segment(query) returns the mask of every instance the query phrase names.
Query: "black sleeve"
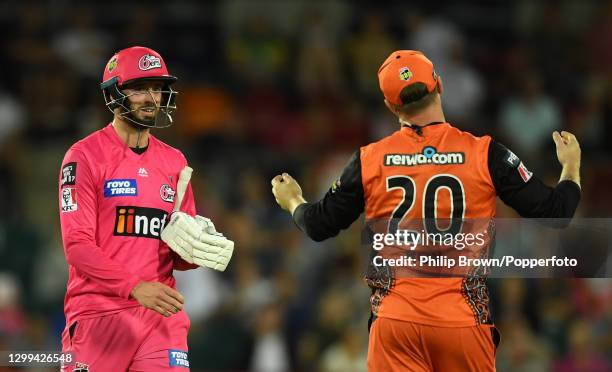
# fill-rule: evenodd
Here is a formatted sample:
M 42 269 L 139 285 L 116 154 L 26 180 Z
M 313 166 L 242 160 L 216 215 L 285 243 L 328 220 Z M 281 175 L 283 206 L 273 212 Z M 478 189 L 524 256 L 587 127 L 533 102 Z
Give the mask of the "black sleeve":
M 498 196 L 505 203 L 517 211 L 522 217 L 531 218 L 572 218 L 579 202 L 581 195 L 580 187 L 575 182 L 567 180 L 559 182 L 554 188 L 548 186 L 530 172 L 514 153 L 498 142 L 492 141 L 489 148 L 488 158 L 489 162 L 489 171 Z
M 339 231 L 348 228 L 360 215 L 364 210 L 364 195 L 361 177 L 361 169 L 360 152 L 356 151 L 344 169 L 340 179 L 336 180 L 323 199 L 315 203 L 304 203 L 295 209 L 293 216 L 296 225 L 312 239 L 316 241 L 321 241 L 337 235 Z

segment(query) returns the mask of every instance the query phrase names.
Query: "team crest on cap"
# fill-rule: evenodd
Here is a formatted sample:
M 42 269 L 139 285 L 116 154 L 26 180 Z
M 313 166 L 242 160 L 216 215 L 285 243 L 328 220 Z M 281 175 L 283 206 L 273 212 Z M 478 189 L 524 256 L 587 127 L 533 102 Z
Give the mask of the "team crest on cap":
M 107 68 L 109 72 L 111 72 L 116 68 L 117 64 L 117 56 L 114 56 L 109 62 Z
M 145 54 L 140 58 L 139 63 L 139 69 L 145 71 L 152 69 L 159 68 L 161 68 L 161 62 L 160 58 L 157 57 L 149 54 Z
M 406 67 L 402 67 L 399 71 L 399 75 L 400 79 L 405 81 L 409 80 L 412 76 L 413 75 L 411 71 Z

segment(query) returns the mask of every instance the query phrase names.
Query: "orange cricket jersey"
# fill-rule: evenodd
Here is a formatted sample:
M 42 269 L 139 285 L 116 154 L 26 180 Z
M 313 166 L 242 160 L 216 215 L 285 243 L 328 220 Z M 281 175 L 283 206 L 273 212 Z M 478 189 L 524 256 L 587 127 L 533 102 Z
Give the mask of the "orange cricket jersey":
M 488 168 L 488 151 L 491 140 L 489 136 L 478 137 L 458 129 L 447 123 L 424 126 L 420 136 L 413 128 L 406 127 L 379 141 L 360 148 L 362 182 L 364 193 L 366 221 L 376 219 L 387 219 L 398 212 L 398 208 L 404 199 L 404 219 L 420 220 L 424 218 L 490 218 L 495 215 L 496 193 Z M 372 309 L 376 316 L 436 326 L 460 327 L 491 323 L 488 307 L 488 295 L 483 279 L 443 278 L 398 278 L 393 279 L 393 284 L 386 288 L 373 286 Z M 408 191 L 412 193 L 406 201 Z

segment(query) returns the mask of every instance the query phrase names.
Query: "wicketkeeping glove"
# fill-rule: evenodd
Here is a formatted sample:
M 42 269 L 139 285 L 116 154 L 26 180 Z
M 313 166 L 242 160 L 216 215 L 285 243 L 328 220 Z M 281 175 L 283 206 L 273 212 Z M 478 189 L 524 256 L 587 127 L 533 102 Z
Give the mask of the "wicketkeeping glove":
M 169 223 L 164 228 L 161 235 L 161 239 L 175 252 L 184 260 L 197 265 L 214 269 L 220 271 L 225 270 L 231 258 L 234 247 L 234 242 L 226 238 L 220 233 L 216 231 L 214 225 L 210 219 L 200 216 L 193 217 L 183 212 L 173 212 Z

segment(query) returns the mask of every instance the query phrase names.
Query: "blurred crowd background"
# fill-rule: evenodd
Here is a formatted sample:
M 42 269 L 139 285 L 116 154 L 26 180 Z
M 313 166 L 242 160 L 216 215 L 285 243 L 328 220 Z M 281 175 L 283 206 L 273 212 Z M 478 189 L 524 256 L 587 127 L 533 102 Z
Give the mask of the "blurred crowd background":
M 226 273 L 198 270 L 176 274 L 192 323 L 189 339 L 192 370 L 223 371 L 365 371 L 369 290 L 361 279 L 366 264 L 360 248 L 360 222 L 334 239 L 317 245 L 302 235 L 271 197 L 269 179 L 286 170 L 302 182 L 307 199 L 322 197 L 353 151 L 398 129 L 398 123 L 384 106 L 375 75 L 382 61 L 395 49 L 420 49 L 433 61 L 444 82 L 443 103 L 448 122 L 477 134 L 490 134 L 516 152 L 534 173 L 554 186 L 560 172 L 550 132 L 563 129 L 574 132 L 581 142 L 583 194 L 577 217 L 611 217 L 612 149 L 612 1 L 501 1 L 491 2 L 409 1 L 387 2 L 276 0 L 137 2 L 107 0 L 102 2 L 5 0 L 0 3 L 0 196 L 0 350 L 60 350 L 59 335 L 64 326 L 63 303 L 67 273 L 59 229 L 57 182 L 62 157 L 71 144 L 112 120 L 98 88 L 105 63 L 116 50 L 137 44 L 158 50 L 179 80 L 175 88 L 180 92 L 175 126 L 153 134 L 184 151 L 195 171 L 193 181 L 199 212 L 213 219 L 217 227 L 236 242 L 235 256 Z M 612 367 L 612 282 L 608 279 L 490 279 L 495 318 L 503 340 L 497 354 L 498 371 L 609 371 Z M 499 203 L 498 216 L 510 217 L 516 214 Z

